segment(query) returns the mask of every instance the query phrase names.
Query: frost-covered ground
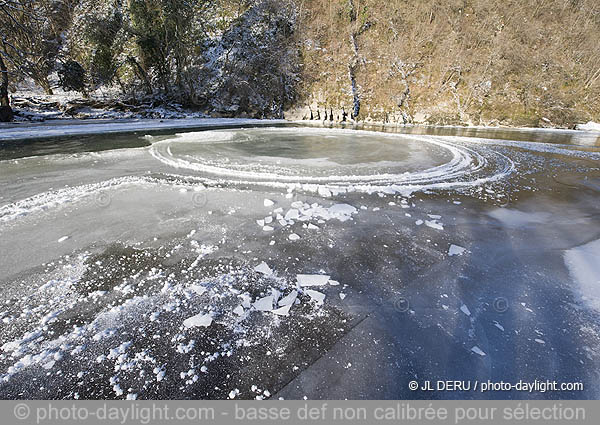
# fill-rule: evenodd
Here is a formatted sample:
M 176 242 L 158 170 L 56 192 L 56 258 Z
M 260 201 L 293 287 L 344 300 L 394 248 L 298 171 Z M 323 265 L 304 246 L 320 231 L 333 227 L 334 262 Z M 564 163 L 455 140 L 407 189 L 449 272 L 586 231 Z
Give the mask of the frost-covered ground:
M 471 136 L 379 133 L 355 130 L 282 127 L 169 132 L 165 121 L 134 135 L 89 134 L 57 141 L 46 139 L 3 143 L 0 152 L 0 281 L 3 289 L 0 311 L 0 396 L 4 398 L 448 398 L 600 398 L 600 332 L 597 291 L 600 275 L 596 261 L 600 231 L 600 143 L 576 132 L 543 136 L 521 133 L 512 140 L 490 137 L 489 130 Z M 583 381 L 584 392 L 542 393 L 421 393 L 408 390 L 409 380 Z M 56 127 L 28 129 L 27 137 L 56 135 Z

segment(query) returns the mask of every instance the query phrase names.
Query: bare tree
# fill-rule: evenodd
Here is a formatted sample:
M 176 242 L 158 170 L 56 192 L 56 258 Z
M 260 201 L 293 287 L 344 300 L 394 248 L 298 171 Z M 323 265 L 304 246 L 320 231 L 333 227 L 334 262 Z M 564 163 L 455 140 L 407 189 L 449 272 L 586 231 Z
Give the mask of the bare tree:
M 52 94 L 52 88 L 48 76 L 54 67 L 60 46 L 60 29 L 55 24 L 56 7 L 48 0 L 0 0 L 0 35 L 3 48 L 0 52 L 7 66 L 16 75 L 20 77 L 28 77 L 32 79 L 48 94 Z
M 3 60 L 2 55 L 0 55 L 0 118 L 0 122 L 8 122 L 13 120 L 13 112 L 10 106 L 10 100 L 8 94 L 8 71 L 6 66 Z

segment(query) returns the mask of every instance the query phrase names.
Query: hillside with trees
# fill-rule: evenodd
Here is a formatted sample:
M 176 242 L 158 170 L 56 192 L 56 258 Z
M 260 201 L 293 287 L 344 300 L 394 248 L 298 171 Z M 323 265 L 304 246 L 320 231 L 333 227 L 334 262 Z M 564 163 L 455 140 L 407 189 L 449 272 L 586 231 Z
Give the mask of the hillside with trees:
M 80 117 L 87 106 L 137 112 L 159 106 L 176 111 L 189 110 L 213 116 L 276 117 L 376 121 L 406 123 L 541 126 L 573 127 L 576 123 L 600 119 L 600 4 L 595 0 L 527 0 L 498 2 L 487 0 L 15 0 L 0 0 L 0 96 L 3 119 L 11 119 L 11 108 L 21 119 L 28 116 L 20 112 L 39 102 L 61 109 L 63 116 Z M 43 101 L 22 95 L 33 85 L 48 96 Z M 70 93 L 69 100 L 51 98 L 55 93 Z

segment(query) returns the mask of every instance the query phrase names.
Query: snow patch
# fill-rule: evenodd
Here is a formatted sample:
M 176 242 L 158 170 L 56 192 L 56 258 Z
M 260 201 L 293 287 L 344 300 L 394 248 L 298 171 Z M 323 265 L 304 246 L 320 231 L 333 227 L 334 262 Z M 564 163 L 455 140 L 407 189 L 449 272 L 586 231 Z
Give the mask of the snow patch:
M 592 122 L 594 121 L 590 121 L 584 124 L 580 124 L 576 125 L 576 129 L 578 130 L 587 131 L 600 131 L 600 123 Z

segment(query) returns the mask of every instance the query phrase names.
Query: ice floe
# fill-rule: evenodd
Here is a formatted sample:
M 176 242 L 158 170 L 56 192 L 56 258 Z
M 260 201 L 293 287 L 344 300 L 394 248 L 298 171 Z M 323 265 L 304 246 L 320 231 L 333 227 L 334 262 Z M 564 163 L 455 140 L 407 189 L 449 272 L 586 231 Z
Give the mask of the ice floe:
M 253 306 L 256 310 L 261 311 L 272 311 L 273 309 L 274 296 L 270 295 L 260 298 L 253 303 Z
M 320 292 L 313 290 L 305 290 L 306 295 L 308 295 L 311 299 L 317 303 L 317 305 L 321 305 L 323 304 L 326 297 L 326 295 Z
M 435 220 L 425 220 L 425 225 L 431 228 L 438 230 L 444 230 L 443 224 L 434 219 Z
M 187 319 L 183 322 L 184 327 L 188 328 L 197 327 L 207 327 L 211 325 L 213 320 L 211 314 L 200 313 L 200 314 L 191 317 Z
M 278 304 L 279 306 L 283 306 L 292 305 L 296 300 L 298 295 L 298 291 L 294 290 L 292 290 L 289 294 L 279 300 Z
M 448 255 L 451 256 L 459 256 L 466 252 L 466 248 L 462 247 L 457 245 L 451 244 L 448 251 Z
M 481 356 L 486 356 L 486 353 L 477 346 L 473 346 L 471 349 L 471 351 Z
M 276 309 L 273 309 L 272 312 L 273 313 L 280 316 L 288 316 L 291 308 L 292 306 L 292 304 L 288 304 Z
M 271 275 L 273 272 L 271 268 L 263 261 L 259 265 L 254 268 L 254 271 L 258 272 L 265 275 Z
M 330 279 L 330 275 L 321 275 L 297 274 L 296 279 L 300 287 L 319 286 L 323 286 L 328 283 Z

